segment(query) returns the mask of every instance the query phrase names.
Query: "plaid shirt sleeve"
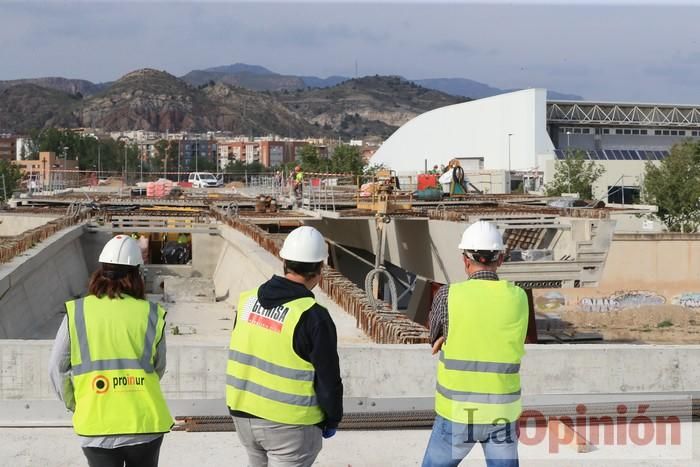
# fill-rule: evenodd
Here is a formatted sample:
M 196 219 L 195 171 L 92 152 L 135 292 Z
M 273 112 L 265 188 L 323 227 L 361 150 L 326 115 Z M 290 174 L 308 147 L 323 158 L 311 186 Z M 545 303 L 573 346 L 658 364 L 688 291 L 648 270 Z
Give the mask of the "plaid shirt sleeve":
M 447 337 L 448 318 L 447 307 L 448 290 L 449 286 L 445 285 L 440 288 L 436 293 L 433 301 L 429 319 L 430 342 L 433 344 L 442 336 Z

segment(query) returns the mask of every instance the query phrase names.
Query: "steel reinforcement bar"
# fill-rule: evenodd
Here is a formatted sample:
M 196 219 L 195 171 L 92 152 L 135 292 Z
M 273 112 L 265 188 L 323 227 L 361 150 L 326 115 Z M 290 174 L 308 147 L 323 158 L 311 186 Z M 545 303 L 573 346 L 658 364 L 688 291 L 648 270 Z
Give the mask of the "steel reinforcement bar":
M 555 419 L 567 420 L 572 426 L 587 423 L 593 426 L 619 423 L 641 423 L 630 417 L 620 422 L 619 402 L 585 404 L 585 416 L 580 413 L 578 404 L 534 406 L 525 406 L 519 422 L 521 427 L 547 425 L 548 421 Z M 397 429 L 429 429 L 434 422 L 435 414 L 434 410 L 396 410 L 394 411 L 360 412 L 348 412 L 344 414 L 338 429 L 348 430 Z M 655 400 L 651 397 L 648 401 L 638 402 L 633 405 L 644 407 L 643 415 L 649 420 L 657 420 L 657 417 L 675 418 L 679 421 L 697 421 L 700 417 L 700 401 L 696 399 L 689 401 Z M 184 416 L 176 417 L 176 424 L 172 431 L 200 432 L 217 431 L 236 431 L 231 416 Z
M 385 344 L 408 344 L 429 343 L 429 337 L 428 330 L 423 326 L 411 320 L 400 312 L 393 312 L 387 303 L 376 310 L 371 304 L 367 298 L 365 291 L 360 288 L 333 268 L 328 266 L 324 270 L 323 278 L 319 286 L 335 302 L 347 312 L 355 317 L 357 326 L 376 343 Z M 211 211 L 213 216 L 221 222 L 245 234 L 270 253 L 278 255 L 280 247 L 280 240 L 274 238 L 262 228 L 239 217 L 229 215 L 222 209 L 212 207 Z

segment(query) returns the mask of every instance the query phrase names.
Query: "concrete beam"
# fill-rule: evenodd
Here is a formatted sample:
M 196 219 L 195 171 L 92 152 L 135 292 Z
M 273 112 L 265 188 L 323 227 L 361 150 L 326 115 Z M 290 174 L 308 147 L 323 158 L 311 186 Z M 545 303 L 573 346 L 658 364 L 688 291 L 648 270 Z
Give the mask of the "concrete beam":
M 601 277 L 611 239 L 614 221 L 594 219 L 566 218 L 557 218 L 557 226 L 540 226 L 550 229 L 556 229 L 560 234 L 547 237 L 547 245 L 539 247 L 552 250 L 556 261 L 520 262 L 506 263 L 499 272 L 504 279 L 520 282 L 545 281 L 565 281 L 565 285 L 572 286 L 577 279 L 582 286 L 595 286 Z M 394 217 L 386 226 L 385 260 L 413 273 L 439 283 L 450 283 L 464 280 L 464 266 L 457 246 L 467 223 L 419 218 Z M 325 217 L 319 220 L 305 220 L 304 222 L 317 228 L 329 239 L 339 244 L 364 250 L 372 253 L 378 251 L 379 237 L 374 219 L 362 218 L 333 218 Z M 527 228 L 535 221 L 529 218 Z

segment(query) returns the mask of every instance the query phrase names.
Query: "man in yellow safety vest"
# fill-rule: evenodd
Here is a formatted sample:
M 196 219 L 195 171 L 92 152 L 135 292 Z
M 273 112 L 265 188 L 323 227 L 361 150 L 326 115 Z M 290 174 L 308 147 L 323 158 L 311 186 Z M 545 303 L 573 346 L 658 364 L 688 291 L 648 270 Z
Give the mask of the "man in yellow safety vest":
M 436 418 L 430 440 L 423 459 L 423 467 L 456 467 L 468 454 L 476 442 L 481 442 L 488 467 L 518 467 L 517 436 L 517 423 L 521 412 L 520 363 L 523 354 L 528 322 L 528 304 L 525 292 L 510 282 L 499 280 L 495 270 L 503 263 L 505 246 L 496 225 L 479 220 L 465 230 L 458 248 L 462 250 L 465 269 L 469 279 L 464 282 L 443 286 L 435 295 L 430 317 L 430 331 L 434 354 L 439 352 L 435 401 Z
M 342 398 L 343 390 L 338 361 L 336 329 L 328 311 L 317 303 L 311 290 L 320 282 L 323 263 L 328 254 L 324 237 L 313 227 L 303 226 L 290 232 L 279 254 L 283 261 L 284 277 L 274 276 L 256 289 L 244 292 L 240 295 L 235 322 L 231 337 L 227 373 L 226 399 L 240 441 L 247 450 L 250 466 L 257 467 L 290 465 L 303 467 L 312 465 L 322 447 L 322 438 L 332 438 L 342 417 Z
M 293 179 L 293 186 L 294 194 L 297 204 L 300 205 L 303 192 L 303 188 L 304 174 L 302 170 L 301 166 L 297 165 L 294 170 Z

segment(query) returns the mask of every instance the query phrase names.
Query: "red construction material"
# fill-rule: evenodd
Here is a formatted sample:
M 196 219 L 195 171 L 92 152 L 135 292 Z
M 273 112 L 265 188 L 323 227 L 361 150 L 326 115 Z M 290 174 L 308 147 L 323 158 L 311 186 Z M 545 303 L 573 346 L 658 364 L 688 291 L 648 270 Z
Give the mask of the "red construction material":
M 417 190 L 422 191 L 428 188 L 438 187 L 438 179 L 437 175 L 433 174 L 419 174 L 417 178 Z

